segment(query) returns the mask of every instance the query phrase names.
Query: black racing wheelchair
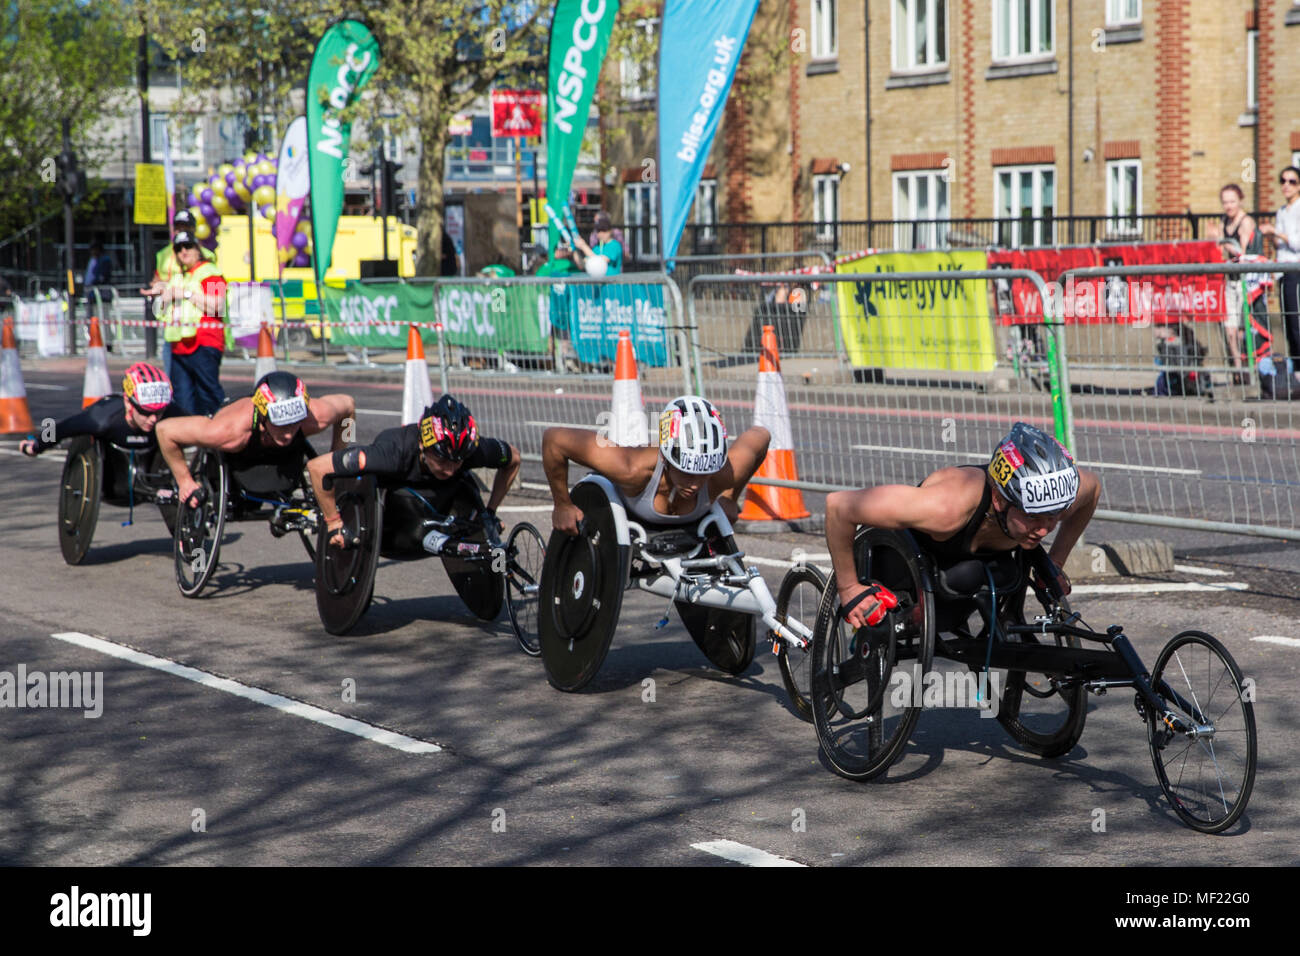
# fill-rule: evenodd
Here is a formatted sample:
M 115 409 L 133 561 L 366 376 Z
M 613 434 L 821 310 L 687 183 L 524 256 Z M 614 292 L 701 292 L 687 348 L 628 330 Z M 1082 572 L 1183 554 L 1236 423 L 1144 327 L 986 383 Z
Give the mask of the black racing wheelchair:
M 246 467 L 231 467 L 238 457 L 207 449 L 197 449 L 189 461 L 190 471 L 200 490 L 194 494 L 196 506 L 178 508 L 174 532 L 174 559 L 177 584 L 183 596 L 198 597 L 215 571 L 227 523 L 267 519 L 273 536 L 280 537 L 297 532 L 310 558 L 315 561 L 314 537 L 319 523 L 313 490 L 304 470 L 307 462 L 314 453 L 304 438 L 299 446 L 290 446 L 282 456 Z
M 316 604 L 325 630 L 332 634 L 345 634 L 361 619 L 371 603 L 379 557 L 407 561 L 439 556 L 453 587 L 472 614 L 485 621 L 496 620 L 504 602 L 521 649 L 534 657 L 540 653 L 537 631 L 538 585 L 546 552 L 540 533 L 527 521 L 514 526 L 503 544 L 494 528 L 483 521 L 484 503 L 472 475 L 462 473 L 434 491 L 422 493 L 407 487 L 381 488 L 373 476 L 347 478 L 325 477 L 325 483 L 335 491 L 337 509 L 343 520 L 344 548 L 328 545 L 329 532 L 321 524 L 316 550 Z
M 137 450 L 121 447 L 105 439 L 82 434 L 68 444 L 60 485 L 58 523 L 60 547 L 66 564 L 77 565 L 84 559 L 96 530 L 101 502 L 128 508 L 128 518 L 122 525 L 133 524 L 135 505 L 151 503 L 157 504 L 169 533 L 173 533 L 176 513 L 172 476 L 158 449 Z
M 575 484 L 570 497 L 584 515 L 576 537 L 553 530 L 541 575 L 539 625 L 542 657 L 550 684 L 562 691 L 579 691 L 595 677 L 609 650 L 619 618 L 624 591 L 635 588 L 670 600 L 695 643 L 714 666 L 736 676 L 748 668 L 755 654 L 757 622 L 762 621 L 778 647 L 782 673 L 797 712 L 806 712 L 809 706 L 799 686 L 800 664 L 812 637 L 812 601 L 792 601 L 793 596 L 821 592 L 825 577 L 814 566 L 792 568 L 780 590 L 784 605 L 774 600 L 757 568 L 744 564 L 745 555 L 736 547 L 730 523 L 717 501 L 695 526 L 644 524 L 630 518 L 618 488 L 602 476 L 590 475 Z M 801 621 L 798 608 L 810 611 Z
M 833 581 L 824 590 L 811 647 L 811 707 L 821 750 L 833 769 L 846 778 L 864 781 L 881 775 L 899 757 L 927 700 L 931 662 L 935 656 L 965 664 L 973 672 L 1006 672 L 1000 691 L 987 680 L 980 684 L 981 706 L 996 707 L 997 720 L 1024 749 L 1049 759 L 1070 752 L 1083 733 L 1089 692 L 1101 696 L 1114 689 L 1134 689 L 1134 706 L 1144 725 L 1157 780 L 1178 817 L 1191 828 L 1213 834 L 1231 827 L 1245 810 L 1253 787 L 1257 756 L 1252 694 L 1232 656 L 1216 638 L 1198 631 L 1182 631 L 1167 643 L 1148 672 L 1119 624 L 1098 633 L 1085 625 L 1054 586 L 1049 560 L 1041 547 L 988 561 L 972 559 L 941 569 L 907 531 L 863 528 L 856 534 L 854 552 L 859 581 L 882 583 L 900 599 L 878 625 L 856 629 L 845 623 Z M 1031 587 L 1044 611 L 1026 621 L 1025 600 Z M 1083 641 L 1102 645 L 1099 649 L 1082 647 Z

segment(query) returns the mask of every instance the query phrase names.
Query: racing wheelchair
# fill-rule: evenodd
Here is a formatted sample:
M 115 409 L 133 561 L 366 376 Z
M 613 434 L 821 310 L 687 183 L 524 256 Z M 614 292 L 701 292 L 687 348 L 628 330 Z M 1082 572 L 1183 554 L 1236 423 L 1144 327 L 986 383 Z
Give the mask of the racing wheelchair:
M 177 585 L 184 596 L 194 598 L 201 593 L 215 570 L 226 525 L 230 522 L 268 519 L 272 536 L 280 537 L 297 532 L 311 560 L 316 556 L 313 536 L 319 523 L 313 491 L 304 470 L 312 449 L 291 446 L 280 460 L 255 464 L 245 468 L 233 468 L 225 453 L 199 448 L 190 459 L 190 471 L 199 486 L 194 507 L 178 506 L 174 532 L 174 556 Z
M 629 518 L 621 494 L 607 478 L 591 474 L 575 484 L 570 498 L 585 515 L 575 537 L 553 530 L 541 575 L 538 623 L 542 657 L 550 684 L 562 691 L 578 691 L 595 677 L 608 652 L 619 618 L 624 590 L 636 589 L 670 599 L 688 632 L 709 661 L 721 670 L 737 676 L 749 667 L 755 653 L 757 620 L 764 622 L 778 645 L 789 645 L 801 656 L 812 640 L 812 621 L 790 613 L 789 597 L 798 589 L 783 583 L 787 606 L 778 606 L 757 569 L 744 563 L 745 554 L 737 549 L 731 525 L 717 501 L 696 526 L 643 524 Z M 787 582 L 815 581 L 819 593 L 825 577 L 816 568 L 800 566 L 788 573 Z M 785 679 L 797 711 L 808 706 L 792 677 Z M 783 657 L 782 676 L 791 674 Z
M 462 473 L 434 492 L 423 494 L 407 487 L 380 488 L 374 477 L 347 478 L 325 477 L 326 486 L 335 489 L 337 509 L 343 520 L 344 548 L 329 546 L 330 534 L 321 523 L 316 550 L 316 591 L 318 611 L 325 630 L 332 634 L 347 634 L 371 605 L 378 558 L 406 561 L 432 557 L 426 541 L 435 549 L 454 588 L 471 613 L 485 621 L 496 620 L 504 602 L 520 647 L 533 657 L 540 653 L 537 632 L 538 585 L 545 553 L 541 534 L 528 522 L 515 525 L 503 545 L 495 529 L 483 521 L 484 503 L 472 476 Z
M 70 440 L 61 477 L 58 516 L 59 542 L 65 562 L 70 565 L 79 564 L 85 557 L 96 529 L 101 502 L 128 508 L 128 517 L 123 526 L 132 524 L 135 504 L 156 503 L 170 534 L 174 532 L 176 509 L 170 472 L 158 449 L 142 451 L 121 447 L 105 439 L 82 435 Z
M 1191 828 L 1213 834 L 1229 828 L 1244 812 L 1253 786 L 1257 755 L 1252 696 L 1234 659 L 1216 638 L 1198 631 L 1182 631 L 1167 643 L 1148 672 L 1118 623 L 1099 633 L 1086 626 L 1053 584 L 1050 560 L 1040 547 L 991 560 L 969 559 L 941 569 L 907 531 L 863 528 L 855 536 L 854 555 L 859 582 L 879 582 L 899 599 L 878 625 L 855 629 L 844 622 L 833 580 L 824 589 L 811 648 L 813 716 L 822 753 L 836 772 L 852 780 L 868 780 L 883 773 L 900 756 L 926 700 L 917 690 L 935 655 L 988 674 L 994 668 L 1007 674 L 999 696 L 982 687 L 984 705 L 997 706 L 997 720 L 1024 749 L 1044 757 L 1059 757 L 1074 748 L 1084 730 L 1087 696 L 1125 688 L 1135 689 L 1134 706 L 1144 725 L 1156 776 L 1176 815 Z M 1031 587 L 1044 611 L 1026 622 L 1024 604 Z M 1101 649 L 1083 648 L 1081 641 L 1101 644 Z M 969 627 L 977 615 L 981 629 Z

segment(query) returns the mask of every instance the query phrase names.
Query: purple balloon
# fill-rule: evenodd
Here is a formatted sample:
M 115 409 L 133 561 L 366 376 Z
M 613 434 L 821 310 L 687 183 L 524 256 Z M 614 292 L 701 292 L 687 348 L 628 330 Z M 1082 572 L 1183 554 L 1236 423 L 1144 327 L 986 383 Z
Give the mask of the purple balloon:
M 233 185 L 236 177 L 234 172 L 232 171 L 225 174 L 225 182 L 229 185 Z
M 215 231 L 221 222 L 221 216 L 214 211 L 211 217 L 207 217 L 207 221 L 211 229 Z
M 233 186 L 227 186 L 224 192 L 226 199 L 233 207 L 239 200 L 238 193 L 234 190 Z
M 214 196 L 213 190 L 209 188 L 205 188 L 200 194 L 201 205 L 200 209 L 210 208 L 210 205 Z M 206 210 L 204 215 L 207 215 Z
M 199 210 L 202 214 L 205 220 L 210 222 L 217 214 L 214 208 L 209 201 L 205 201 L 199 204 Z
M 298 252 L 292 261 L 293 266 L 298 267 L 305 267 L 311 264 L 311 257 L 304 253 Z
M 294 248 L 301 250 L 305 249 L 308 244 L 308 238 L 305 233 L 295 232 L 292 237 L 291 242 Z
M 199 243 L 210 251 L 215 251 L 217 247 L 217 241 L 215 237 L 208 237 L 210 238 Z
M 276 211 L 275 206 L 271 204 L 268 204 L 261 207 L 262 216 L 268 219 L 272 219 L 274 216 Z

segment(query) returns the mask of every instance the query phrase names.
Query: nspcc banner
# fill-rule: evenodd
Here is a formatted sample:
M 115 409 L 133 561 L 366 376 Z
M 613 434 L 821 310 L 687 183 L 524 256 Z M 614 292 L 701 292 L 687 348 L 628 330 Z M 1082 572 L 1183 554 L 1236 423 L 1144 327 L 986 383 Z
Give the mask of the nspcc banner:
M 678 246 L 759 0 L 665 0 L 659 56 L 659 128 L 661 224 L 665 262 L 670 262 Z
M 619 7 L 619 0 L 558 0 L 554 11 L 549 49 L 549 76 L 547 92 L 547 198 L 557 210 L 568 203 L 568 195 L 586 127 L 588 114 Z M 552 256 L 558 237 L 556 226 L 550 223 L 548 240 Z
M 880 274 L 911 272 L 944 272 L 952 278 L 882 282 L 838 283 L 837 289 L 840 325 L 850 364 L 857 367 L 989 371 L 995 367 L 996 357 L 985 280 L 963 280 L 960 272 L 986 269 L 986 257 L 983 251 L 877 254 L 841 264 L 836 272 Z
M 350 143 L 350 123 L 341 122 L 340 115 L 353 101 L 379 66 L 379 47 L 368 28 L 361 21 L 347 19 L 331 24 L 318 43 L 310 66 L 306 100 L 308 150 L 310 159 L 312 234 L 314 242 L 313 264 L 318 282 L 323 277 L 331 262 L 332 247 L 343 203 L 344 169 Z

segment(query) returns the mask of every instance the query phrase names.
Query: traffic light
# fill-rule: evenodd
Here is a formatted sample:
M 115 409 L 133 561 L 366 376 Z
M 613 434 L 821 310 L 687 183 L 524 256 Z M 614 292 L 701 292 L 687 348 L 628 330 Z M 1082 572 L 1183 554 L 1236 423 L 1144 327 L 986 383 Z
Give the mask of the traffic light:
M 58 186 L 65 199 L 74 204 L 80 199 L 83 192 L 83 172 L 78 168 L 75 154 L 70 149 L 66 149 L 56 157 L 56 165 L 58 172 Z
M 403 168 L 403 164 L 384 158 L 382 168 L 382 202 L 385 215 L 395 215 L 398 211 L 401 197 L 397 182 L 397 172 Z

